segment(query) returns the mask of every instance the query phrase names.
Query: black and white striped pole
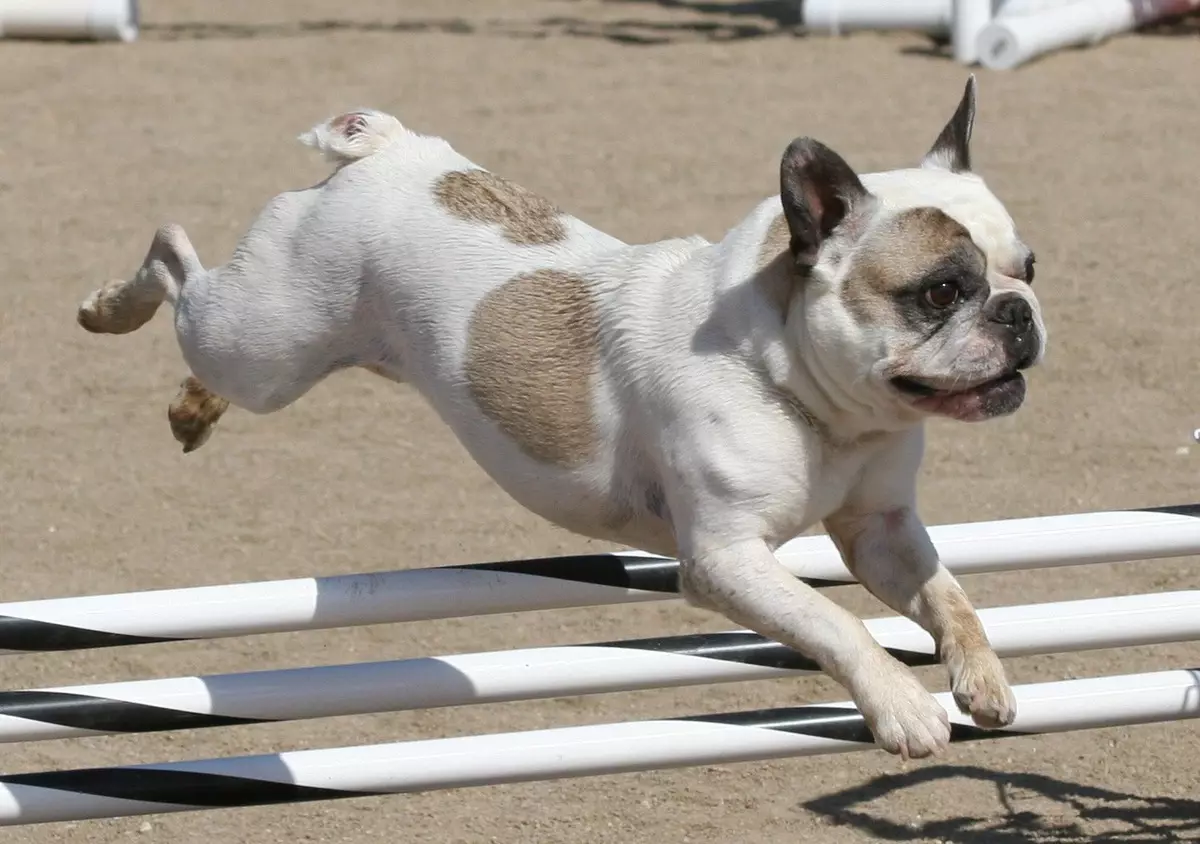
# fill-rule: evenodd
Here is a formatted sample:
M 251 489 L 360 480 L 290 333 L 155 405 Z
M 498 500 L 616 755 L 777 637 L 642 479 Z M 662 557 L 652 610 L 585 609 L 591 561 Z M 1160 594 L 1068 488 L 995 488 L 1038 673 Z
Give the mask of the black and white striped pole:
M 0 826 L 348 798 L 858 751 L 875 747 L 861 715 L 848 703 L 460 737 L 184 762 L 0 776 Z M 951 715 L 953 742 L 1179 720 L 1200 716 L 1200 674 L 1191 669 L 1015 686 L 1018 716 L 1011 729 L 983 731 L 957 712 L 948 694 L 936 696 Z
M 818 671 L 814 662 L 783 646 L 745 630 L 592 644 L 464 654 L 380 662 L 0 692 L 0 743 L 200 728 L 561 697 L 667 687 L 781 678 Z M 992 645 L 1002 658 L 1200 640 L 1200 590 L 982 609 L 980 615 Z M 900 661 L 913 666 L 937 663 L 932 638 L 907 619 L 890 617 L 866 621 L 869 632 Z
M 678 562 L 637 552 L 619 552 L 315 578 L 309 578 L 0 604 L 0 651 L 11 653 L 84 649 L 563 608 L 676 599 Z M 1200 504 L 1142 510 L 1114 511 L 937 526 L 929 531 L 946 566 L 958 575 L 964 575 L 1173 557 L 1200 554 Z M 791 572 L 819 587 L 855 583 L 827 536 L 797 538 L 780 549 L 778 556 Z

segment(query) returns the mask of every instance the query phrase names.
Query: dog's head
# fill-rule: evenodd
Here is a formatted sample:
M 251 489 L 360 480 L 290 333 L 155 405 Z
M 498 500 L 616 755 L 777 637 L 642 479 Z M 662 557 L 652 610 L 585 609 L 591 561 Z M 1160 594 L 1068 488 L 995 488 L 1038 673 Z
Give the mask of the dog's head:
M 789 318 L 804 356 L 834 403 L 845 410 L 905 419 L 935 414 L 972 422 L 1009 414 L 1021 405 L 1026 391 L 1022 371 L 1038 363 L 1043 353 L 1046 335 L 1039 304 L 1033 292 L 1034 254 L 1018 235 L 1010 215 L 970 166 L 970 140 L 975 112 L 975 79 L 971 76 L 959 106 L 918 167 L 859 177 L 839 155 L 815 140 L 800 137 L 789 145 L 781 164 L 781 199 L 790 235 L 790 249 L 802 281 Z

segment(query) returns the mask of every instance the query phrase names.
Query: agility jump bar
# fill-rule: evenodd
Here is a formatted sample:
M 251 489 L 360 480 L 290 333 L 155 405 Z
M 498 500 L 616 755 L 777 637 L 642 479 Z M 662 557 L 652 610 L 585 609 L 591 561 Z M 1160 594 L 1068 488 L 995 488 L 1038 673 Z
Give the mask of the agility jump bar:
M 40 600 L 0 604 L 0 653 L 63 651 L 542 610 L 677 599 L 678 561 L 637 551 L 627 551 L 177 589 Z M 945 565 L 958 576 L 1176 557 L 1200 554 L 1200 504 L 1145 509 L 1098 512 L 935 526 L 929 532 Z M 785 544 L 776 554 L 789 571 L 815 587 L 827 587 L 855 583 L 829 537 L 805 536 Z

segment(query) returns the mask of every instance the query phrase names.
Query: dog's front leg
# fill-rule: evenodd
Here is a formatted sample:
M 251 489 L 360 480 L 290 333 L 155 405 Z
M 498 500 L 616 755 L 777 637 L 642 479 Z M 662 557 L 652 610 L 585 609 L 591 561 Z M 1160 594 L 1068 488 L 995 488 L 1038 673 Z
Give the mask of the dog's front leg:
M 908 669 L 879 646 L 858 618 L 794 577 L 780 564 L 764 540 L 754 539 L 729 545 L 693 547 L 681 555 L 681 591 L 694 603 L 714 609 L 734 621 L 805 654 L 849 691 L 881 748 L 906 758 L 921 758 L 942 750 L 949 741 L 949 722 L 945 710 Z
M 999 659 L 992 649 L 977 614 L 955 577 L 942 565 L 926 529 L 911 505 L 893 509 L 865 514 L 848 509 L 826 520 L 825 526 L 857 580 L 888 606 L 917 623 L 934 638 L 940 658 L 949 672 L 953 695 L 959 709 L 983 727 L 1002 727 L 1013 723 L 1016 703 Z

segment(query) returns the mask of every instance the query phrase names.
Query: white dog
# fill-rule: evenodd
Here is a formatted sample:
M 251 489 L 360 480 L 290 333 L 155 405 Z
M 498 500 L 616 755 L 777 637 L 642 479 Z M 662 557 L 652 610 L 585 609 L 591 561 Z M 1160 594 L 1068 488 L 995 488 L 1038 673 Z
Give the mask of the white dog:
M 178 341 L 191 373 L 170 410 L 171 425 L 187 451 L 199 446 L 229 402 L 258 414 L 280 410 L 339 368 L 360 367 L 418 388 L 483 468 L 522 506 L 573 532 L 680 558 L 681 591 L 691 600 L 808 655 L 852 694 L 880 747 L 908 758 L 934 754 L 950 741 L 947 713 L 909 670 L 877 645 L 858 618 L 788 574 L 772 551 L 814 524 L 823 523 L 861 584 L 933 635 L 959 707 L 984 727 L 1011 724 L 1015 713 L 1011 689 L 967 596 L 939 560 L 915 507 L 915 480 L 923 449 L 923 420 L 934 414 L 972 422 L 1014 412 L 1025 397 L 1022 371 L 1041 359 L 1046 333 L 1031 286 L 1033 257 L 1001 203 L 970 169 L 969 142 L 976 106 L 973 76 L 957 110 L 919 166 L 859 177 L 841 157 L 817 141 L 797 138 L 782 155 L 780 195 L 762 202 L 717 244 L 695 236 L 639 246 L 622 243 L 461 156 L 444 140 L 415 133 L 373 109 L 341 114 L 301 137 L 337 163 L 334 172 L 317 186 L 281 194 L 268 204 L 225 265 L 206 271 L 180 227 L 161 228 L 134 280 L 110 283 L 83 302 L 78 321 L 91 332 L 126 333 L 147 322 L 164 300 L 172 304 Z

